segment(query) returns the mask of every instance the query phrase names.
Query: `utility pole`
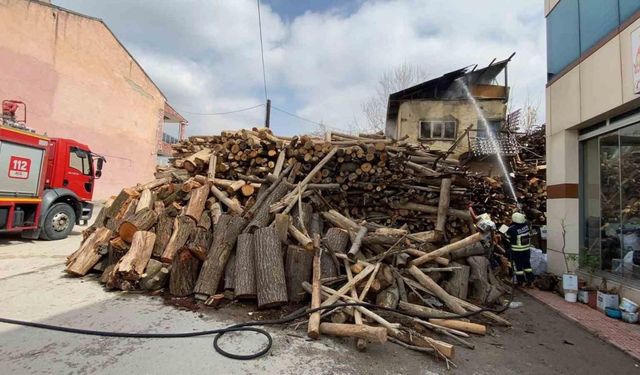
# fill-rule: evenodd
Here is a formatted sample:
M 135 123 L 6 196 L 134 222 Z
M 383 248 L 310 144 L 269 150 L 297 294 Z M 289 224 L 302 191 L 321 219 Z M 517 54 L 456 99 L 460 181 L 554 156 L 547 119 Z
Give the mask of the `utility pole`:
M 266 107 L 265 126 L 266 128 L 270 128 L 270 122 L 271 104 L 271 100 L 267 98 Z

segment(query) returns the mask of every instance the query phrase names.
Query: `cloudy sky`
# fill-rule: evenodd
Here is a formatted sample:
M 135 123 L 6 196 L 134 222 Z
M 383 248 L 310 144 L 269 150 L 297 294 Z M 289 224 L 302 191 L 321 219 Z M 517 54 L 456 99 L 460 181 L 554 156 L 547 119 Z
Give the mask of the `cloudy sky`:
M 339 129 L 361 127 L 366 124 L 361 108 L 363 102 L 375 92 L 378 79 L 383 72 L 403 64 L 418 65 L 432 77 L 472 64 L 486 65 L 494 58 L 503 59 L 516 52 L 509 69 L 509 79 L 516 108 L 528 97 L 543 106 L 546 65 L 543 2 L 538 0 L 369 0 L 262 0 L 261 9 L 268 95 L 277 109 L 272 112 L 272 127 L 278 134 L 292 134 L 317 130 L 318 126 L 305 119 Z M 254 0 L 54 0 L 53 4 L 103 19 L 126 46 L 163 91 L 172 105 L 190 121 L 189 134 L 210 134 L 221 130 L 261 124 L 264 118 L 264 107 L 226 115 L 208 116 L 194 114 L 228 112 L 265 103 L 258 28 L 257 4 Z

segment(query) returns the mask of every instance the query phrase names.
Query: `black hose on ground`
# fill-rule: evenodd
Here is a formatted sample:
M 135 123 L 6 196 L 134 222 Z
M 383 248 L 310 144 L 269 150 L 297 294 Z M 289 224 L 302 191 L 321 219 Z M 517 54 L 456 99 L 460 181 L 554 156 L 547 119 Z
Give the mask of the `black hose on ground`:
M 144 333 L 101 331 L 59 326 L 41 323 L 9 319 L 0 317 L 0 323 L 9 324 L 76 334 L 104 337 L 131 338 L 183 338 L 210 335 L 216 335 L 213 341 L 214 350 L 225 357 L 240 360 L 248 360 L 257 358 L 265 354 L 271 349 L 273 341 L 272 337 L 266 330 L 259 328 L 254 328 L 255 326 L 278 325 L 290 322 L 314 312 L 328 310 L 340 307 L 354 307 L 359 306 L 379 310 L 388 311 L 411 317 L 415 317 L 412 314 L 396 309 L 379 306 L 364 302 L 351 302 L 347 303 L 339 303 L 296 312 L 274 320 L 254 321 L 232 325 L 224 328 L 192 332 L 172 333 Z M 224 334 L 232 332 L 248 332 L 261 334 L 267 338 L 267 345 L 258 352 L 245 355 L 230 353 L 224 350 L 219 346 L 218 341 Z M 513 293 L 510 293 L 509 303 L 498 309 L 483 308 L 463 314 L 457 314 L 446 319 L 466 318 L 484 312 L 491 312 L 499 314 L 506 310 L 513 299 Z

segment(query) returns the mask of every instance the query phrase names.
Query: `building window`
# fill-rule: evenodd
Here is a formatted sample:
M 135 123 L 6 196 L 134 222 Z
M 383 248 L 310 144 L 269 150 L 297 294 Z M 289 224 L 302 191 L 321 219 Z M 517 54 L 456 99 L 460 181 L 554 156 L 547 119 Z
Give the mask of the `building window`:
M 580 266 L 589 270 L 602 270 L 625 277 L 640 279 L 640 123 L 582 142 L 581 147 L 581 235 Z
M 559 73 L 604 38 L 625 22 L 640 10 L 640 1 L 636 0 L 561 0 L 546 18 L 547 30 L 547 59 L 548 79 Z
M 617 27 L 619 23 L 618 6 L 618 0 L 579 0 L 580 37 L 580 49 L 581 53 L 585 53 L 599 41 L 606 36 Z
M 454 121 L 421 121 L 420 124 L 420 138 L 425 139 L 455 139 L 457 132 L 457 123 Z
M 578 58 L 580 54 L 579 20 L 578 7 L 578 0 L 561 0 L 547 17 L 547 63 L 549 78 L 558 73 Z

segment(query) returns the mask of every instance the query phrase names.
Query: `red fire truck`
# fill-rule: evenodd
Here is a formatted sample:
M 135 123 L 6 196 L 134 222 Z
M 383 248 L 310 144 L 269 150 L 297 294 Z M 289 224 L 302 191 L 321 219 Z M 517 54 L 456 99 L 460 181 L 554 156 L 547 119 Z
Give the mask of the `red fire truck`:
M 51 138 L 37 134 L 26 126 L 26 105 L 22 102 L 14 100 L 4 100 L 2 104 L 2 118 L 0 122 L 0 232 L 20 232 L 23 238 L 54 240 L 65 238 L 71 231 L 74 225 L 91 218 L 93 207 L 91 201 L 96 179 L 100 178 L 104 158 L 91 152 L 88 146 L 70 139 L 58 138 Z M 20 120 L 16 119 L 16 112 L 22 108 L 23 116 Z

